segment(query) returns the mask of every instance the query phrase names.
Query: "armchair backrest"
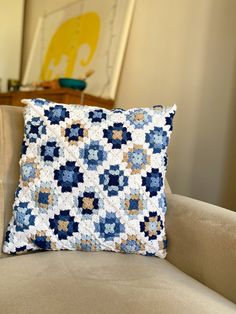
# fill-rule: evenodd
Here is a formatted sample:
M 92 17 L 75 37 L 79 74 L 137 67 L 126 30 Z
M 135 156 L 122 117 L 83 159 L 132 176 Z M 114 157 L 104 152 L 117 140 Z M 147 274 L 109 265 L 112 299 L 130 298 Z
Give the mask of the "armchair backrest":
M 3 256 L 2 249 L 2 244 L 4 237 L 6 227 L 10 219 L 12 211 L 12 205 L 14 201 L 14 194 L 18 183 L 19 177 L 19 162 L 21 150 L 21 146 L 23 134 L 24 125 L 23 116 L 23 108 L 21 107 L 5 106 L 1 105 L 0 108 L 0 256 Z

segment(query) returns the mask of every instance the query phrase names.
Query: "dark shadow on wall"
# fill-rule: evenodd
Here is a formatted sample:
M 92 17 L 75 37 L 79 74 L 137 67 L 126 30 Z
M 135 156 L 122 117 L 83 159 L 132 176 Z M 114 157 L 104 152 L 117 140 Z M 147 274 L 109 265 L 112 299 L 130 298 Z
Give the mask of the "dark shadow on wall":
M 236 211 L 236 57 L 235 60 L 235 72 L 234 85 L 232 88 L 232 94 L 230 110 L 229 123 L 229 128 L 227 136 L 228 141 L 227 142 L 226 153 L 227 159 L 225 162 L 225 174 L 223 184 L 224 187 L 222 191 L 221 199 L 221 203 L 223 207 Z

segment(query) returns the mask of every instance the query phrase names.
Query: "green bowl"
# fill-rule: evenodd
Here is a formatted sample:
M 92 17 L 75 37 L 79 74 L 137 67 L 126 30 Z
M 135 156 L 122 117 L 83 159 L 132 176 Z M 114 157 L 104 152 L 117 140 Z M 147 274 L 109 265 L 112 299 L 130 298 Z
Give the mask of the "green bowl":
M 81 91 L 85 89 L 87 84 L 85 84 L 87 83 L 83 80 L 68 78 L 60 78 L 59 81 L 59 83 L 61 87 L 65 87 L 74 89 L 81 90 Z

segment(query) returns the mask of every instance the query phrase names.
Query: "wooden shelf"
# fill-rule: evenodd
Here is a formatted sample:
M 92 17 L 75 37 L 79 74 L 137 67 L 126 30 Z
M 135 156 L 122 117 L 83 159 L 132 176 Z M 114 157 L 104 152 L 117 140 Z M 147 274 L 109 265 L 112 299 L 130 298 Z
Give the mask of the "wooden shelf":
M 44 98 L 56 102 L 70 104 L 77 104 L 94 106 L 103 107 L 111 110 L 114 106 L 114 101 L 105 99 L 87 94 L 80 91 L 75 90 L 68 88 L 60 88 L 58 89 L 50 89 L 31 91 L 18 91 L 14 92 L 0 93 L 0 105 L 24 106 L 20 101 L 25 98 Z

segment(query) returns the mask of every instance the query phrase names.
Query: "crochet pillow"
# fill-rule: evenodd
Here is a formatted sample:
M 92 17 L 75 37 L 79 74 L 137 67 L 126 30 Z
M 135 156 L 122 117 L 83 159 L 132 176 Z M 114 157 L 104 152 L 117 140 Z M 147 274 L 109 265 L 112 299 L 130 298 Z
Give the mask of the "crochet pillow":
M 42 99 L 30 99 L 21 101 L 27 105 L 25 112 L 25 130 L 20 167 L 20 181 L 16 192 L 12 218 L 7 229 L 3 251 L 10 254 L 41 250 L 74 250 L 97 251 L 104 250 L 128 253 L 138 253 L 144 255 L 154 255 L 162 258 L 166 256 L 166 241 L 165 226 L 166 199 L 164 191 L 164 184 L 167 160 L 166 152 L 172 130 L 172 121 L 177 107 L 165 108 L 159 105 L 153 108 L 122 110 L 123 109 L 108 110 L 95 107 L 59 104 Z

